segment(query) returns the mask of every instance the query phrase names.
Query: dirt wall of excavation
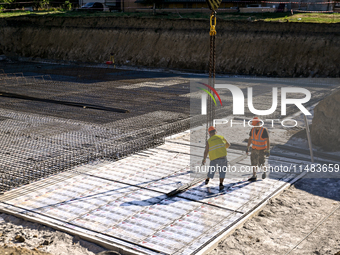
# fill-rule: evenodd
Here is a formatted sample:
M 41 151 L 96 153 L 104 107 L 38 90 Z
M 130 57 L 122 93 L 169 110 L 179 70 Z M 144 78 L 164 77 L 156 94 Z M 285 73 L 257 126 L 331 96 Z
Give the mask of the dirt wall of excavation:
M 109 59 L 109 54 L 113 52 L 117 64 L 149 67 L 196 70 L 200 71 L 208 69 L 209 55 L 209 22 L 205 20 L 130 18 L 74 18 L 52 17 L 15 17 L 0 20 L 0 53 L 12 57 L 18 56 L 59 60 L 103 63 Z M 340 24 L 277 23 L 241 21 L 237 22 L 217 20 L 217 58 L 216 69 L 217 73 L 247 74 L 283 76 L 289 77 L 298 76 L 317 76 L 338 77 L 340 73 L 340 53 L 339 49 L 340 35 Z

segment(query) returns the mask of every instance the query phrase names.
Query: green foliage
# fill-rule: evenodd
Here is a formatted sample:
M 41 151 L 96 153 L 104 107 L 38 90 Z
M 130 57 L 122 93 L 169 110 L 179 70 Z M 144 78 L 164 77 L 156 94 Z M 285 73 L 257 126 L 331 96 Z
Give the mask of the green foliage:
M 50 2 L 48 1 L 50 0 L 34 0 L 34 4 L 35 8 L 39 10 L 46 9 L 48 6 Z
M 48 8 L 47 11 L 50 12 L 55 12 L 60 11 L 61 8 L 55 7 L 50 7 L 52 8 Z
M 5 4 L 1 5 L 0 6 L 0 13 L 3 9 L 10 8 L 8 7 L 12 5 L 9 5 L 14 2 L 14 0 L 1 0 L 0 2 Z
M 71 2 L 67 0 L 67 2 L 66 0 L 63 6 L 63 9 L 67 11 L 73 10 L 72 9 L 72 3 Z

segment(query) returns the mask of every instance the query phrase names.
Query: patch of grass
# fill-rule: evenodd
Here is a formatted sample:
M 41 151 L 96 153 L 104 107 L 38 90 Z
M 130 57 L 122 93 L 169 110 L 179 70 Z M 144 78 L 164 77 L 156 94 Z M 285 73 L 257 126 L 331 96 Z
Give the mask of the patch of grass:
M 1 18 L 12 17 L 16 16 L 29 15 L 30 13 L 30 11 L 18 11 L 8 12 L 4 12 L 0 11 L 0 16 Z
M 57 11 L 53 10 L 49 11 L 36 11 L 32 12 L 28 11 L 23 11 L 19 10 L 21 11 L 2 12 L 0 12 L 0 18 L 4 18 L 11 17 L 20 16 L 37 15 L 50 15 L 60 13 L 63 11 Z
M 75 11 L 52 10 L 46 11 L 37 11 L 33 12 L 25 11 L 0 12 L 0 18 L 28 15 L 39 15 L 63 17 L 130 17 L 164 19 L 209 19 L 209 14 L 205 13 L 165 13 L 167 12 L 152 14 L 151 8 L 149 13 L 145 12 L 141 13 L 135 12 L 131 13 L 127 12 L 97 12 Z M 327 13 L 297 13 L 293 15 L 289 13 L 222 13 L 218 13 L 218 19 L 223 20 L 232 20 L 239 21 L 243 20 L 254 21 L 277 22 L 291 22 L 314 23 L 340 23 L 340 13 L 329 14 Z
M 264 20 L 266 19 L 281 18 L 287 15 L 287 13 L 220 13 L 222 14 L 218 14 L 218 17 L 225 20 L 239 20 L 258 21 Z
M 330 14 L 326 13 L 295 13 L 297 14 L 287 16 L 283 18 L 268 18 L 264 19 L 265 21 L 274 22 L 293 22 L 312 23 L 339 23 L 340 21 L 340 13 L 334 13 Z

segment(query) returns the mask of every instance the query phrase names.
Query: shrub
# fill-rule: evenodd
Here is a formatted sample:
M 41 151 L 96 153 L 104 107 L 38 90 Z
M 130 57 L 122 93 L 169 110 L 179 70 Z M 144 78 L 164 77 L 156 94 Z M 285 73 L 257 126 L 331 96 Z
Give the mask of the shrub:
M 71 2 L 67 0 L 67 2 L 66 0 L 63 7 L 64 9 L 65 10 L 69 11 L 72 10 L 72 3 Z
M 34 0 L 34 4 L 37 9 L 39 10 L 46 9 L 49 4 L 49 0 Z

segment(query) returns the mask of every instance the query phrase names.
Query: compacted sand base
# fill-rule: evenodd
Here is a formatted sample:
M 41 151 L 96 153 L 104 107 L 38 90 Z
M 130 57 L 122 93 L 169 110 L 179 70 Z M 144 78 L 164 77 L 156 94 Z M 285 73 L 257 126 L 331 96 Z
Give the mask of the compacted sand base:
M 237 230 L 225 240 L 219 243 L 218 247 L 209 253 L 209 255 L 231 254 L 235 255 L 244 254 L 250 255 L 267 254 L 271 254 L 284 255 L 290 252 L 289 254 L 340 254 L 340 237 L 339 233 L 340 225 L 340 179 L 310 179 L 306 178 L 299 181 L 293 186 L 283 192 L 279 197 L 272 199 L 258 215 L 245 223 L 243 227 Z M 302 240 L 328 215 L 336 208 L 339 208 L 301 243 L 295 250 L 290 251 Z
M 30 250 L 23 248 L 14 247 L 10 247 L 4 246 L 6 247 L 0 247 L 0 254 L 7 255 L 19 255 L 23 254 L 28 255 L 46 255 L 50 253 L 48 253 L 42 252 L 36 249 L 37 250 Z

